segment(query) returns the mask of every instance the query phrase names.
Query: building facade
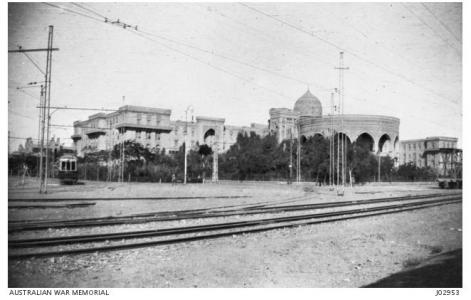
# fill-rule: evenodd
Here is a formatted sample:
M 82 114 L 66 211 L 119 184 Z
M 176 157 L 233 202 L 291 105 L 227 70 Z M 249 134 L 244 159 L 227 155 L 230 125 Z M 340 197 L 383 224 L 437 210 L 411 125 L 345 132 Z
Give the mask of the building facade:
M 292 110 L 287 108 L 274 108 L 270 110 L 269 131 L 277 135 L 279 142 L 292 136 L 295 138 L 299 137 L 302 141 L 311 136 L 320 135 L 328 138 L 332 133 L 346 136 L 348 143 L 359 142 L 357 141 L 366 142 L 369 146 L 370 150 L 374 152 L 397 157 L 399 149 L 399 119 L 394 117 L 386 116 L 345 114 L 341 116 L 333 114 L 327 115 L 323 115 L 322 105 L 319 99 L 308 91 L 296 101 Z
M 158 151 L 165 149 L 166 153 L 174 153 L 181 147 L 186 140 L 190 147 L 196 147 L 196 145 L 208 144 L 219 153 L 227 151 L 236 141 L 238 134 L 242 132 L 254 132 L 262 136 L 268 134 L 268 129 L 265 125 L 252 123 L 251 126 L 237 126 L 225 125 L 225 118 L 219 118 L 198 116 L 192 121 L 170 120 L 171 110 L 127 105 L 120 108 L 116 111 L 108 114 L 100 113 L 89 116 L 87 120 L 74 122 L 74 133 L 72 137 L 77 155 L 82 156 L 86 153 L 112 149 L 116 145 L 124 141 L 135 141 L 150 149 Z
M 426 137 L 428 138 L 401 141 L 400 150 L 400 164 L 412 163 L 419 167 L 430 167 L 436 170 L 439 176 L 451 176 L 454 170 L 461 167 L 462 159 L 462 150 L 457 148 L 458 139 L 451 137 Z

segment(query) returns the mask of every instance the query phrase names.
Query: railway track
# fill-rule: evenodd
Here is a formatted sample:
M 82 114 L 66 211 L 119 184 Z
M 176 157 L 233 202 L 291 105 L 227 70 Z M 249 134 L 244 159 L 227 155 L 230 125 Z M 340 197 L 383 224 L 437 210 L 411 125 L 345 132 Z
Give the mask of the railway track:
M 252 196 L 246 196 L 236 195 L 234 196 L 191 196 L 169 197 L 151 197 L 153 196 L 145 197 L 89 197 L 79 198 L 75 197 L 71 198 L 61 198 L 57 197 L 53 198 L 9 198 L 8 201 L 11 202 L 56 202 L 79 201 L 108 201 L 131 200 L 183 200 L 206 199 L 230 199 L 245 198 L 249 198 Z
M 34 257 L 44 257 L 119 250 L 178 243 L 217 238 L 234 235 L 252 233 L 285 228 L 355 219 L 414 210 L 449 204 L 461 203 L 462 195 L 456 195 L 452 197 L 444 197 L 413 202 L 353 209 L 339 211 L 268 218 L 254 220 L 222 223 L 153 230 L 127 232 L 59 237 L 52 237 L 36 239 L 9 240 L 9 248 L 13 249 L 53 247 L 58 245 L 96 243 L 108 242 L 114 240 L 121 240 L 120 244 L 100 246 L 94 245 L 87 247 L 65 249 L 50 249 L 43 251 L 16 253 L 10 251 L 9 259 L 18 259 Z M 147 241 L 129 242 L 125 241 L 169 236 L 174 238 Z
M 396 197 L 346 201 L 327 203 L 323 203 L 292 205 L 279 205 L 273 206 L 274 202 L 269 201 L 257 203 L 253 205 L 238 207 L 238 205 L 216 207 L 216 208 L 173 211 L 154 212 L 115 217 L 93 218 L 87 218 L 68 220 L 40 221 L 28 222 L 9 222 L 9 232 L 22 231 L 40 230 L 52 228 L 69 228 L 103 226 L 107 226 L 129 224 L 139 224 L 153 222 L 175 221 L 236 216 L 243 216 L 272 213 L 278 213 L 298 211 L 341 207 L 353 205 L 363 205 L 399 201 L 413 201 L 423 199 L 431 199 L 441 197 L 455 197 L 455 195 L 461 196 L 461 193 L 438 193 L 440 194 L 417 195 L 411 195 Z M 284 204 L 282 202 L 276 204 Z M 284 202 L 291 202 L 293 200 Z

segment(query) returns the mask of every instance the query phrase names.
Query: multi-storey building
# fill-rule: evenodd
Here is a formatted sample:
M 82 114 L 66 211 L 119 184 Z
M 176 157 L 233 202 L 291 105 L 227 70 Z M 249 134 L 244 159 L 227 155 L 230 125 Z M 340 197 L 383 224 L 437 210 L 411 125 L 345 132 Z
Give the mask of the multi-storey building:
M 18 150 L 12 153 L 13 155 L 26 154 L 37 156 L 39 156 L 40 152 L 40 147 L 39 143 L 34 143 L 32 138 L 30 137 L 26 139 L 24 146 L 21 144 L 19 145 Z M 73 153 L 74 149 L 72 147 L 66 146 L 61 142 L 59 138 L 52 137 L 47 146 L 45 140 L 44 146 L 43 144 L 44 149 L 48 148 L 50 152 L 55 155 L 60 152 Z M 44 152 L 45 154 L 45 149 Z
M 401 141 L 399 159 L 400 157 L 400 164 L 411 163 L 415 164 L 418 167 L 431 167 L 437 170 L 439 175 L 448 175 L 448 171 L 453 169 L 457 164 L 461 164 L 462 156 L 462 150 L 457 148 L 458 139 L 451 137 L 428 137 L 424 139 L 407 140 Z
M 111 149 L 115 145 L 126 140 L 136 141 L 148 148 L 158 150 L 165 149 L 167 153 L 174 153 L 181 147 L 186 140 L 189 147 L 194 147 L 198 144 L 208 144 L 220 153 L 225 151 L 236 142 L 237 135 L 241 132 L 254 132 L 262 136 L 268 133 L 267 125 L 253 123 L 250 127 L 225 125 L 225 118 L 219 118 L 198 116 L 192 121 L 170 121 L 171 110 L 127 105 L 122 107 L 115 112 L 108 114 L 100 113 L 89 116 L 88 120 L 74 122 L 74 133 L 72 137 L 77 154 L 81 156 L 85 153 Z

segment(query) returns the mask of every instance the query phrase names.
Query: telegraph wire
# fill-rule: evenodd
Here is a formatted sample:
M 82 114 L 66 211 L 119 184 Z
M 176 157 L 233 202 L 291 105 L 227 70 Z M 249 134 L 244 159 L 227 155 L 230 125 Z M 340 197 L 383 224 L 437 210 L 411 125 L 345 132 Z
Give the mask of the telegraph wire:
M 291 98 L 277 92 L 264 87 L 257 84 L 252 81 L 242 77 L 239 75 L 228 71 L 213 65 L 203 60 L 194 57 L 186 53 L 161 43 L 144 35 L 137 33 L 139 31 L 127 30 L 137 35 L 154 42 L 166 48 L 179 53 L 183 55 L 191 58 L 227 74 L 228 74 L 241 80 L 247 82 L 254 84 L 262 88 L 278 95 L 284 98 Z M 242 3 L 238 3 L 252 10 L 262 14 L 266 16 L 304 33 L 319 39 L 337 49 L 342 49 L 342 47 L 338 46 L 331 42 L 326 39 L 317 36 L 312 33 L 275 17 L 267 14 L 259 10 Z M 420 86 L 411 80 L 407 78 L 400 74 L 390 71 L 383 67 L 375 63 L 363 58 L 357 54 L 351 52 L 347 50 L 348 53 L 360 60 L 362 60 L 398 77 L 412 84 L 427 90 L 427 88 Z M 68 9 L 48 3 L 44 3 L 44 4 L 82 16 L 92 19 L 98 22 L 103 23 L 103 21 L 91 16 L 87 15 Z M 442 96 L 430 90 L 428 91 L 444 99 L 449 100 Z M 109 23 L 110 18 L 103 16 L 105 19 L 105 23 Z M 356 97 L 351 97 L 364 102 L 366 99 L 361 99 Z M 381 104 L 382 107 L 388 107 L 385 105 Z M 457 101 L 450 100 L 455 103 L 457 103 Z
M 222 68 L 203 60 L 192 55 L 167 45 L 141 34 L 135 31 L 128 31 L 135 34 L 143 38 L 150 40 L 163 47 L 178 53 L 189 58 L 199 62 L 219 71 L 227 74 L 239 79 L 240 80 L 254 85 L 260 88 L 265 90 L 284 98 L 290 99 L 290 97 L 271 89 L 261 85 L 251 80 L 241 76 L 235 73 Z
M 105 19 L 107 18 L 103 15 L 90 8 L 86 7 L 83 4 L 81 5 L 77 3 L 71 2 L 71 4 L 83 9 L 84 10 L 88 11 L 104 19 Z
M 460 104 L 456 101 L 448 98 L 437 93 L 429 88 L 423 86 L 418 84 L 414 81 L 397 72 L 390 70 L 389 69 L 361 56 L 355 52 L 344 48 L 330 41 L 300 27 L 294 25 L 276 17 L 266 13 L 256 8 L 250 6 L 244 3 L 237 3 L 259 14 L 261 14 L 278 22 L 302 33 L 306 34 L 319 40 L 333 47 L 341 52 L 345 52 L 356 58 L 388 73 L 400 78 L 409 83 L 425 90 L 432 94 L 445 100 L 450 101 L 456 104 Z
M 461 54 L 460 50 L 456 48 L 453 44 L 450 43 L 448 39 L 445 39 L 442 35 L 438 34 L 438 32 L 422 18 L 415 12 L 406 5 L 402 3 L 401 4 L 405 9 L 409 11 L 409 13 L 415 16 L 420 22 L 421 23 L 428 28 L 438 37 L 445 43 L 450 47 L 455 50 L 458 55 L 462 55 Z
M 294 77 L 278 73 L 268 69 L 251 64 L 237 59 L 232 58 L 226 55 L 210 50 L 206 49 L 187 43 L 173 39 L 160 35 L 150 32 L 144 31 L 141 29 L 137 30 L 138 31 L 145 34 L 179 45 L 193 49 L 202 52 L 224 59 L 235 63 L 249 67 L 255 69 L 289 80 L 294 81 L 303 85 L 309 85 L 309 83 Z M 107 16 L 99 15 L 108 21 L 104 23 L 110 23 L 111 18 L 105 17 Z M 138 26 L 126 26 L 134 28 Z
M 462 43 L 462 40 L 456 36 L 454 32 L 434 13 L 433 12 L 425 3 L 421 3 L 422 6 L 438 21 L 451 35 L 455 38 L 457 42 Z
M 238 60 L 216 52 L 205 49 L 189 44 L 179 41 L 173 40 L 169 38 L 158 35 L 145 31 L 139 30 L 139 32 L 172 42 L 173 43 L 180 45 L 206 53 L 226 60 L 258 70 L 277 76 L 305 85 L 308 85 L 309 83 L 305 81 L 286 75 L 278 73 L 262 67 L 256 66 L 246 62 Z
M 44 4 L 67 12 L 79 15 L 99 22 L 103 22 L 102 20 L 95 17 L 89 16 L 91 15 L 84 14 L 80 12 L 78 12 L 74 10 L 59 6 L 46 2 L 41 2 Z
M 104 111 L 115 112 L 120 111 L 115 109 L 97 108 L 82 108 L 76 107 L 58 106 L 50 106 L 51 109 L 71 110 L 75 110 L 94 111 Z M 43 108 L 42 106 L 38 106 L 37 108 Z
M 237 78 L 241 80 L 255 85 L 262 89 L 264 89 L 283 98 L 291 98 L 281 93 L 261 85 L 254 82 L 235 73 L 222 68 L 189 54 L 173 47 L 169 46 L 147 36 L 140 30 L 135 30 L 134 28 L 135 26 L 126 25 L 126 27 L 129 27 L 133 29 L 127 31 L 149 40 L 163 47 L 173 51 L 197 61 L 219 71 L 227 74 Z M 54 5 L 50 5 L 49 3 L 44 3 L 59 9 L 65 9 L 62 7 Z M 106 20 L 104 23 L 114 25 L 109 21 L 113 18 L 106 18 L 107 22 Z M 214 55 L 214 52 L 207 50 L 199 49 L 200 51 L 204 51 L 210 53 Z M 66 8 L 66 10 L 72 13 L 77 13 L 77 12 Z M 91 18 L 97 21 L 103 23 L 103 21 L 99 20 L 95 18 Z M 271 74 L 276 74 L 280 77 L 280 74 L 274 72 Z M 81 16 L 85 16 L 83 14 L 79 13 L 77 14 Z M 152 34 L 145 31 L 145 34 Z M 253 68 L 257 68 L 256 66 L 252 66 Z M 305 84 L 308 82 L 303 82 L 301 83 Z M 286 78 L 288 76 L 282 75 Z M 189 47 L 188 43 L 186 47 Z M 175 43 L 179 42 L 173 41 Z
M 30 61 L 36 68 L 38 70 L 45 76 L 46 73 L 42 70 L 36 62 L 25 52 L 22 53 L 30 60 Z M 19 48 L 21 48 L 20 46 Z
M 32 120 L 36 120 L 34 119 L 29 116 L 27 116 L 17 112 L 10 109 L 8 109 L 9 112 L 15 115 L 25 118 Z
M 178 44 L 211 54 L 212 55 L 219 56 L 212 51 L 204 49 L 185 43 L 177 41 L 164 37 L 148 32 L 140 30 L 128 30 L 128 31 L 153 42 L 163 47 L 173 51 L 197 61 L 221 72 L 225 73 L 238 79 L 242 81 L 250 83 L 255 85 L 262 89 L 264 89 L 283 98 L 290 99 L 292 98 L 283 94 L 254 82 L 237 74 L 227 70 L 214 65 L 210 63 L 177 49 L 162 43 L 142 34 L 154 36 Z M 332 90 L 332 89 L 316 83 L 312 83 L 319 88 L 326 90 Z M 241 61 L 237 61 L 238 64 L 250 65 L 250 67 L 257 69 L 262 69 L 260 68 Z M 298 82 L 308 86 L 311 85 L 307 82 L 305 82 L 298 79 L 290 78 L 290 79 Z M 278 76 L 289 77 L 288 76 L 273 72 L 269 70 L 264 69 L 264 71 L 269 72 Z M 105 23 L 112 25 L 114 25 L 109 21 L 113 18 L 110 18 L 103 16 L 105 19 Z M 355 97 L 351 97 L 364 102 L 366 100 Z M 236 62 L 236 60 L 229 58 L 225 56 L 225 58 Z M 126 26 L 132 29 L 135 26 Z M 63 7 L 54 6 L 60 9 Z M 69 10 L 67 11 L 74 12 L 76 11 Z M 103 20 L 98 22 L 103 23 Z
M 41 101 L 38 97 L 34 96 L 27 92 L 17 87 L 15 88 L 11 87 L 11 89 L 15 89 L 15 90 L 23 93 L 36 100 Z

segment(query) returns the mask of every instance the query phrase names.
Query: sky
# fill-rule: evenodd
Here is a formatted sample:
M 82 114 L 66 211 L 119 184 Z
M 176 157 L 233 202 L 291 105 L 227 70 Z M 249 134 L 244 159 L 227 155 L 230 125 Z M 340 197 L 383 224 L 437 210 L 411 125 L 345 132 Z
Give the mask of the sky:
M 42 3 L 8 3 L 8 49 L 47 47 L 48 25 L 54 25 L 54 47 L 61 49 L 53 53 L 51 106 L 116 109 L 126 104 L 172 109 L 171 120 L 185 120 L 185 110 L 191 105 L 195 115 L 225 118 L 228 125 L 267 124 L 270 108 L 277 107 L 293 108 L 295 102 L 308 89 L 321 100 L 325 115 L 330 109 L 330 94 L 339 84 L 339 52 L 344 50 L 344 65 L 350 69 L 344 71 L 345 113 L 385 115 L 400 118 L 400 140 L 433 136 L 449 136 L 462 138 L 462 3 L 156 3 L 50 3 L 58 8 Z M 8 56 L 8 126 L 12 151 L 27 137 L 37 138 L 38 120 L 39 88 L 17 89 L 30 83 L 44 80 L 44 76 L 25 55 L 11 52 Z M 71 145 L 72 123 L 99 111 L 75 110 L 57 110 L 52 114 L 51 124 L 67 127 L 52 127 L 51 135 L 58 137 L 67 145 Z M 37 52 L 28 54 L 44 71 L 46 63 L 46 53 Z M 104 23 L 104 17 L 137 26 L 137 30 Z

